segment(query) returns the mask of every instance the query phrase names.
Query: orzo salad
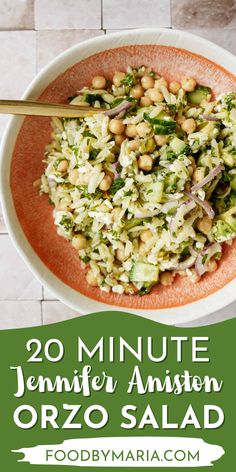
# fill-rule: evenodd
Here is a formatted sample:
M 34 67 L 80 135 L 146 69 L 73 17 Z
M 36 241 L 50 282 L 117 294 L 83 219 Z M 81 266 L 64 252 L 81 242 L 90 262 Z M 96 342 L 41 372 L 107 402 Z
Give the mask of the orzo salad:
M 68 240 L 76 250 L 85 269 L 87 283 L 106 292 L 146 295 L 156 284 L 171 285 L 177 275 L 187 277 L 194 283 L 198 282 L 205 273 L 216 271 L 224 249 L 222 243 L 232 244 L 236 230 L 236 93 L 231 92 L 222 94 L 213 101 L 211 89 L 206 85 L 198 84 L 193 77 L 183 77 L 182 82 L 174 81 L 169 83 L 149 68 L 142 66 L 136 69 L 128 68 L 127 72 L 116 71 L 111 82 L 102 76 L 94 77 L 90 86 L 78 91 L 69 101 L 73 104 L 105 108 L 106 112 L 79 119 L 52 119 L 52 142 L 47 146 L 45 159 L 46 167 L 40 182 L 40 192 L 48 193 L 58 234 Z

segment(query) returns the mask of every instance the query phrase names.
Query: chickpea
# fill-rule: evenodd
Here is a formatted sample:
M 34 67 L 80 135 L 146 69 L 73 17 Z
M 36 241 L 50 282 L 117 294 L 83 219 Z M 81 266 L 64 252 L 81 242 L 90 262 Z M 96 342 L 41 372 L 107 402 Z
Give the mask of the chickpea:
M 105 191 L 109 190 L 109 189 L 111 186 L 113 180 L 111 176 L 109 175 L 105 175 L 105 176 L 102 180 L 99 186 L 100 190 Z
M 125 139 L 126 139 L 125 135 L 121 134 L 117 134 L 116 136 L 115 134 L 115 141 L 116 145 L 120 146 Z
M 207 271 L 211 273 L 217 270 L 218 266 L 216 261 L 215 259 L 211 259 L 208 263 L 207 267 Z
M 72 246 L 77 250 L 85 249 L 87 245 L 87 241 L 84 235 L 80 234 L 76 234 L 72 239 Z
M 110 163 L 111 161 L 112 163 L 115 162 L 116 158 L 114 153 L 112 152 L 111 151 L 108 157 Z M 121 135 L 115 135 L 115 139 L 116 137 L 117 136 L 123 136 Z
M 112 211 L 112 218 L 114 222 L 119 219 L 120 219 L 120 209 L 118 208 L 114 208 Z
M 181 126 L 184 122 L 186 119 L 184 116 L 179 116 L 176 118 L 176 122 Z
M 40 187 L 42 182 L 41 179 L 38 179 L 33 182 L 33 187 L 35 188 L 39 188 Z
M 187 182 L 185 186 L 185 190 L 188 192 L 192 191 L 191 190 L 191 183 L 189 182 Z
M 130 96 L 135 99 L 140 99 L 144 94 L 144 90 L 142 86 L 138 84 L 136 85 L 135 85 L 131 88 L 130 92 Z
M 62 201 L 58 204 L 57 209 L 57 210 L 64 211 L 69 211 L 69 208 L 68 203 Z
M 130 151 L 135 151 L 139 149 L 140 143 L 139 141 L 135 140 L 130 140 L 128 144 L 128 147 Z
M 190 280 L 192 283 L 196 283 L 200 281 L 201 277 L 201 276 L 198 275 L 195 269 L 190 269 L 190 275 L 188 276 Z
M 191 178 L 192 177 L 194 170 L 193 166 L 191 165 L 189 165 L 188 167 L 188 171 Z M 187 191 L 189 191 L 188 189 Z
M 151 130 L 151 128 L 149 124 L 147 123 L 142 122 L 140 123 L 136 126 L 136 129 L 139 136 L 144 138 L 145 137 L 149 134 L 150 134 Z
M 189 78 L 185 78 L 182 82 L 182 87 L 185 91 L 190 92 L 194 91 L 196 87 L 197 83 L 195 79 L 191 77 L 187 77 Z
M 131 137 L 135 137 L 137 134 L 136 125 L 134 124 L 128 124 L 126 127 L 125 132 L 126 136 Z
M 98 283 L 97 278 L 93 273 L 91 269 L 90 272 L 89 270 L 86 276 L 86 279 L 89 285 L 93 286 L 94 287 L 98 286 Z
M 121 262 L 126 261 L 124 260 L 128 257 L 126 257 L 123 249 L 117 249 L 116 254 L 116 259 L 120 261 Z
M 203 167 L 198 167 L 194 170 L 193 177 L 194 181 L 197 183 L 202 181 L 205 176 L 205 168 Z
M 141 82 L 143 89 L 145 89 L 146 90 L 154 87 L 154 81 L 153 77 L 149 76 L 144 76 L 141 78 Z
M 165 271 L 167 272 L 163 272 L 160 276 L 160 282 L 163 286 L 167 286 L 172 285 L 172 284 L 174 280 L 174 274 L 171 272 Z
M 132 295 L 139 292 L 139 290 L 131 283 L 127 285 L 124 290 L 125 294 L 130 295 Z
M 124 72 L 116 71 L 113 77 L 113 84 L 117 87 L 121 86 L 122 84 L 123 79 L 125 78 L 125 74 Z
M 67 171 L 68 167 L 68 165 L 69 165 L 67 160 L 64 160 L 60 161 L 60 162 L 57 167 L 58 172 L 62 172 L 63 173 Z
M 109 129 L 112 133 L 120 135 L 121 133 L 122 135 L 125 129 L 125 126 L 122 121 L 122 120 L 114 118 L 114 119 L 111 120 L 109 125 Z
M 166 144 L 168 141 L 168 137 L 163 135 L 155 135 L 154 138 L 155 141 L 158 146 L 162 146 Z
M 69 182 L 73 185 L 76 185 L 78 180 L 80 177 L 80 175 L 77 169 L 73 169 L 73 170 L 69 172 L 68 178 Z
M 153 161 L 151 157 L 147 154 L 144 154 L 139 157 L 138 164 L 139 168 L 145 171 L 149 171 L 151 170 L 153 165 Z
M 194 170 L 196 167 L 195 159 L 191 154 L 189 157 L 188 155 L 188 159 L 191 161 L 191 165 L 193 168 Z
M 180 83 L 176 81 L 172 81 L 174 82 L 170 82 L 169 87 L 170 92 L 174 94 L 177 94 L 181 87 Z
M 153 102 L 152 101 L 150 97 L 146 95 L 146 96 L 141 97 L 140 102 L 140 106 L 142 107 L 146 107 L 151 106 Z
M 157 102 L 158 103 L 163 101 L 163 94 L 156 88 L 151 88 L 153 89 L 148 89 L 148 91 L 147 93 L 150 98 L 153 102 Z
M 188 118 L 190 119 L 187 119 L 183 122 L 181 126 L 182 130 L 186 132 L 188 134 L 193 133 L 196 129 L 196 124 L 194 119 L 192 118 Z
M 146 245 L 142 240 L 139 245 L 139 253 L 141 256 L 145 256 L 147 254 L 147 250 Z
M 154 87 L 159 90 L 164 86 L 164 87 L 168 88 L 168 83 L 162 76 L 162 78 L 155 80 L 155 84 Z
M 153 237 L 153 234 L 151 230 L 147 229 L 148 230 L 144 230 L 141 234 L 140 237 L 141 241 L 145 243 Z
M 101 76 L 95 76 L 92 80 L 92 87 L 95 89 L 105 89 L 106 85 L 106 81 L 105 77 Z
M 204 216 L 204 217 L 198 220 L 197 223 L 197 227 L 203 234 L 208 235 L 212 227 L 212 219 L 207 216 Z

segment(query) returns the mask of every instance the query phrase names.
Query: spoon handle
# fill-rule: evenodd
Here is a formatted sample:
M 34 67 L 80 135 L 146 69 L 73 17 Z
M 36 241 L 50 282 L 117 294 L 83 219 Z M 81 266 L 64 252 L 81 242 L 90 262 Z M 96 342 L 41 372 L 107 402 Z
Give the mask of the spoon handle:
M 107 109 L 102 108 L 98 108 L 82 106 L 57 104 L 49 103 L 38 102 L 19 100 L 0 100 L 0 114 L 27 115 L 45 116 L 52 117 L 60 117 L 77 118 L 81 118 L 94 115 L 94 114 L 99 112 L 103 112 Z

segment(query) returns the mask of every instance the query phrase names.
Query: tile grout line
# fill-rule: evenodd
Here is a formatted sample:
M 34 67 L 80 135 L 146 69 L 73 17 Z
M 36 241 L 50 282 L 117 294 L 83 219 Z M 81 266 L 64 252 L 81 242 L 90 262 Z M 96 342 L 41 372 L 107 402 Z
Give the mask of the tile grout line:
M 101 30 L 103 30 L 103 0 L 101 0 Z
M 6 298 L 2 299 L 0 299 L 0 305 L 2 301 L 3 302 L 20 302 L 18 303 L 25 302 L 40 302 L 45 301 L 39 298 L 33 298 L 29 299 L 21 298 L 23 299 L 19 298 L 14 298 L 12 299 Z M 51 300 L 54 301 L 60 301 L 55 299 L 56 300 Z
M 41 321 L 41 325 L 43 325 L 43 310 L 42 299 L 40 302 L 40 309 Z
M 172 13 L 173 11 L 172 4 L 172 0 L 169 0 L 170 14 L 170 27 L 172 30 L 173 26 L 173 17 Z

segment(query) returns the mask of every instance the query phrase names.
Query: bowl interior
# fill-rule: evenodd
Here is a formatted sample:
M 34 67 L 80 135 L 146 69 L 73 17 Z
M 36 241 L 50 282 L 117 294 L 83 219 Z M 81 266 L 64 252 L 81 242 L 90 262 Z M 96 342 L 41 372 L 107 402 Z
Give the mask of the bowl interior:
M 40 196 L 32 183 L 41 176 L 44 166 L 43 161 L 45 145 L 51 140 L 50 118 L 34 117 L 27 117 L 24 121 L 18 134 L 11 162 L 10 177 L 10 184 L 16 213 L 20 224 L 30 244 L 43 263 L 62 281 L 68 286 L 88 297 L 106 304 L 135 309 L 155 309 L 175 307 L 199 300 L 220 289 L 236 276 L 236 242 L 230 247 L 225 245 L 223 256 L 218 270 L 203 277 L 199 283 L 193 284 L 184 278 L 177 277 L 172 287 L 165 287 L 157 286 L 147 297 L 128 296 L 102 292 L 97 288 L 92 288 L 86 283 L 84 270 L 82 270 L 79 258 L 76 252 L 68 242 L 57 234 L 52 215 L 52 206 L 48 203 L 48 196 Z M 210 86 L 215 94 L 236 89 L 236 78 L 221 67 L 203 57 L 182 49 L 169 46 L 153 45 L 133 45 L 107 50 L 89 57 L 75 64 L 49 84 L 39 98 L 43 101 L 66 103 L 68 97 L 73 95 L 75 91 L 90 83 L 93 76 L 101 74 L 111 79 L 115 70 L 125 70 L 128 65 L 135 67 L 144 64 L 150 67 L 169 80 L 180 80 L 186 76 L 194 76 L 199 83 Z

